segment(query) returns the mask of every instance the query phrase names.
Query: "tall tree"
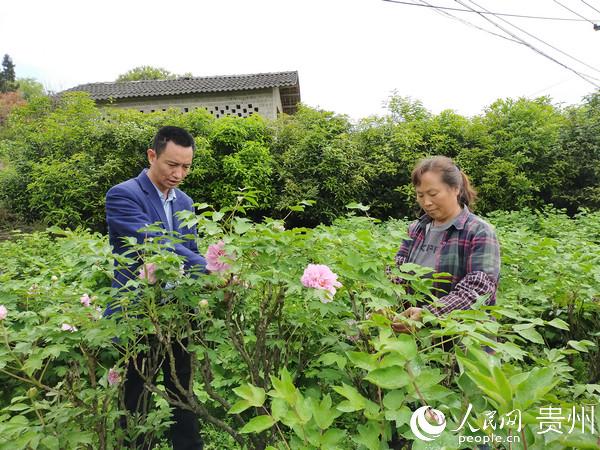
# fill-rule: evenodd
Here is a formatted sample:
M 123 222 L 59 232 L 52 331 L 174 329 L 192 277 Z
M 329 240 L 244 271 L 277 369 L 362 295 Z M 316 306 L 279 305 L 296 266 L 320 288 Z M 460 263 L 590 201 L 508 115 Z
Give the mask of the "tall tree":
M 177 75 L 163 68 L 149 66 L 139 66 L 134 68 L 123 74 L 119 75 L 116 81 L 119 82 L 132 81 L 149 80 L 175 79 Z
M 18 87 L 18 83 L 15 82 L 15 66 L 12 60 L 8 54 L 5 54 L 2 62 L 2 66 L 3 70 L 0 74 L 0 92 L 5 92 L 16 91 Z

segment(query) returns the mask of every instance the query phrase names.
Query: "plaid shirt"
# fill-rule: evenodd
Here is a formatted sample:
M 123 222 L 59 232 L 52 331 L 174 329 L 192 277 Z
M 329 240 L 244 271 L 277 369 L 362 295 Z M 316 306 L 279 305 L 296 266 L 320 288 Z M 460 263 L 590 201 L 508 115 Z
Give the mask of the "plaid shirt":
M 435 256 L 435 273 L 446 272 L 452 274 L 451 283 L 434 283 L 435 287 L 446 292 L 435 291 L 442 306 L 438 307 L 428 306 L 427 309 L 437 316 L 445 314 L 456 309 L 469 309 L 478 298 L 486 294 L 491 294 L 485 303 L 489 305 L 495 304 L 497 286 L 499 278 L 500 264 L 499 245 L 494 232 L 490 225 L 464 207 L 462 211 L 451 226 L 447 229 L 442 239 L 440 247 Z M 407 262 L 412 262 L 411 258 L 413 249 L 421 245 L 425 237 L 426 227 L 432 220 L 429 216 L 424 215 L 408 227 L 409 238 L 403 242 L 395 258 L 396 264 L 399 266 Z M 403 279 L 396 279 L 395 282 L 404 283 Z

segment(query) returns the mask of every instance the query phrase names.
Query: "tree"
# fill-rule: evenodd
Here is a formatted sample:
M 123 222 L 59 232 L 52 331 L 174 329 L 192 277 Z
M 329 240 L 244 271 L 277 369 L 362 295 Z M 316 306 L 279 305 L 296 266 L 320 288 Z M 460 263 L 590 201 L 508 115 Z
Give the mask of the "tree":
M 0 91 L 1 93 L 16 91 L 18 87 L 18 83 L 15 82 L 15 66 L 12 60 L 8 54 L 5 54 L 2 62 L 2 66 L 3 70 L 0 74 Z
M 18 90 L 22 96 L 25 100 L 29 100 L 33 98 L 47 95 L 46 91 L 43 85 L 34 78 L 18 78 Z
M 136 67 L 123 74 L 119 75 L 116 81 L 119 82 L 133 81 L 150 80 L 155 80 L 172 79 L 177 78 L 177 75 L 163 68 L 145 65 Z

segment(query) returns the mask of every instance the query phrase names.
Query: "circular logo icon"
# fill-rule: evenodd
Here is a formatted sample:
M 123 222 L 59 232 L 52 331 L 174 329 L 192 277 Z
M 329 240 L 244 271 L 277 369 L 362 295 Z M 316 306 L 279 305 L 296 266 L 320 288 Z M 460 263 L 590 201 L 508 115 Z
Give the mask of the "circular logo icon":
M 441 411 L 434 409 L 429 406 L 423 406 L 419 408 L 412 414 L 410 422 L 410 427 L 414 435 L 419 439 L 425 441 L 432 441 L 439 436 L 444 430 L 446 426 L 446 420 L 444 415 Z M 430 421 L 435 422 L 435 425 L 430 423 Z

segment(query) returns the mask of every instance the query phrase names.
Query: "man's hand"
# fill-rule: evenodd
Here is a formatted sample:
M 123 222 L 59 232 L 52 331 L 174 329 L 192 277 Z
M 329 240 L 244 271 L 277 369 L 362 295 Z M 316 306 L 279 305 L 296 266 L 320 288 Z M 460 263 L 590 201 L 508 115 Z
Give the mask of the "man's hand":
M 401 333 L 410 333 L 414 331 L 414 325 L 407 323 L 407 319 L 411 321 L 420 322 L 422 317 L 422 308 L 416 307 L 410 307 L 394 317 L 392 325 L 392 329 L 396 332 Z

